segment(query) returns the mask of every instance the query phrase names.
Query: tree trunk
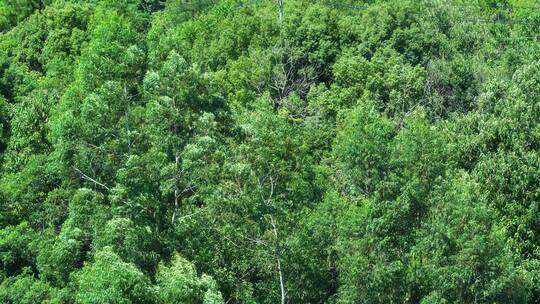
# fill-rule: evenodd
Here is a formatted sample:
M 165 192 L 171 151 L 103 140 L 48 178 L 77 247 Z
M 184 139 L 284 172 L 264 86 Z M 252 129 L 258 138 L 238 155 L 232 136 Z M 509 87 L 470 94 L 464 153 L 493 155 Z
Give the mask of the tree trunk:
M 280 245 L 279 247 L 277 228 L 274 219 L 272 215 L 270 215 L 271 223 L 273 230 L 275 238 L 276 243 L 275 254 L 277 267 L 279 276 L 280 284 L 281 300 L 281 304 L 285 304 L 286 302 L 286 297 L 287 293 L 285 285 L 285 280 L 281 264 L 281 258 Z

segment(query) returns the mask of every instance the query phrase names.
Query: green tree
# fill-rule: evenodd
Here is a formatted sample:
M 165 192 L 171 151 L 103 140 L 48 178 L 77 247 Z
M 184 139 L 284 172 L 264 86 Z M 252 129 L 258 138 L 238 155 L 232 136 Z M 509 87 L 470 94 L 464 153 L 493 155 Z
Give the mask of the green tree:
M 42 8 L 45 3 L 50 1 L 32 0 L 16 0 L 14 1 L 2 1 L 0 4 L 0 32 L 5 31 L 16 25 L 19 22 L 26 18 L 36 10 Z
M 151 303 L 156 303 L 156 297 L 155 292 L 144 274 L 140 271 L 132 264 L 124 262 L 109 248 L 106 248 L 96 253 L 92 264 L 87 264 L 81 271 L 76 274 L 76 281 L 78 288 L 76 293 L 75 302 L 83 304 L 97 303 L 140 303 L 144 304 Z
M 530 296 L 531 285 L 526 272 L 517 265 L 518 258 L 513 254 L 505 235 L 506 231 L 498 222 L 495 210 L 486 204 L 486 197 L 478 184 L 471 180 L 470 176 L 461 172 L 438 189 L 434 195 L 433 204 L 429 217 L 419 234 L 418 241 L 412 253 L 411 276 L 419 275 L 416 279 L 428 295 L 425 302 L 432 303 L 429 299 L 436 295 L 441 299 L 439 303 L 444 299 L 449 303 L 467 302 L 486 303 L 502 302 L 507 303 L 526 303 Z
M 154 236 L 151 232 L 151 227 L 146 227 L 136 226 L 131 220 L 123 218 L 113 218 L 97 232 L 97 236 L 93 241 L 92 246 L 96 252 L 103 248 L 108 247 L 118 255 L 122 260 L 133 264 L 146 273 L 152 274 L 157 266 L 157 262 L 160 257 L 156 251 L 160 249 L 159 244 Z
M 172 259 L 170 265 L 160 264 L 157 274 L 157 287 L 159 297 L 163 303 L 180 303 L 193 304 L 197 303 L 208 304 L 215 304 L 224 303 L 221 294 L 217 288 L 215 281 L 211 277 L 204 275 L 199 277 L 194 266 L 186 260 L 177 254 L 175 254 Z
M 52 297 L 54 290 L 46 283 L 37 279 L 30 275 L 23 275 L 12 277 L 3 281 L 0 285 L 0 300 L 2 303 L 11 304 L 19 303 L 23 304 L 42 303 L 47 303 Z
M 66 90 L 51 122 L 51 139 L 55 149 L 54 156 L 62 166 L 64 173 L 73 176 L 79 176 L 96 186 L 101 185 L 102 190 L 109 188 L 121 161 L 125 159 L 132 149 L 130 134 L 132 128 L 130 118 L 132 109 L 136 107 L 139 93 L 137 88 L 144 71 L 144 53 L 139 46 L 143 35 L 136 30 L 141 27 L 143 18 L 137 11 L 136 3 L 125 1 L 117 2 L 105 1 L 96 7 L 90 23 L 91 38 L 88 44 L 82 51 L 72 85 Z
M 1 279 L 19 274 L 21 274 L 21 270 L 27 268 L 31 270 L 34 268 L 35 264 L 37 244 L 39 241 L 39 237 L 33 229 L 29 227 L 28 223 L 24 222 L 16 226 L 9 226 L 0 230 L 0 259 L 2 266 Z
M 80 189 L 75 194 L 69 204 L 69 214 L 67 219 L 62 225 L 61 230 L 58 236 L 44 243 L 37 259 L 37 266 L 41 276 L 56 286 L 64 287 L 69 283 L 71 273 L 81 268 L 86 260 L 91 248 L 92 242 L 97 232 L 106 222 L 108 215 L 108 209 L 103 200 L 103 195 L 88 189 Z

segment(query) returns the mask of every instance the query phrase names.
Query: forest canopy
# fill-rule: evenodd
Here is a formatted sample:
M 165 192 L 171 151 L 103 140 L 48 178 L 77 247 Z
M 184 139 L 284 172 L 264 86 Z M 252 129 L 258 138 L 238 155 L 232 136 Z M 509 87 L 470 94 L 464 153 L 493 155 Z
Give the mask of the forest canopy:
M 0 303 L 158 304 L 393 303 L 443 304 L 456 303 L 540 303 L 540 2 L 533 0 L 282 0 L 282 17 L 278 0 L 0 0 Z

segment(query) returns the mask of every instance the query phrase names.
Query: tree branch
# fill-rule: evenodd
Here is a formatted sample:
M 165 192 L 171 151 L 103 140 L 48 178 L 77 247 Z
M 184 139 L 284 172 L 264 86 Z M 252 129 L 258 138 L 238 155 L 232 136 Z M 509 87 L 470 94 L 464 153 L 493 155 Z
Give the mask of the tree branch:
M 93 182 L 93 183 L 102 187 L 109 191 L 111 191 L 111 188 L 104 184 L 99 182 L 96 180 L 90 177 L 84 173 L 79 169 L 75 167 L 72 168 L 82 176 L 80 177 L 88 181 Z

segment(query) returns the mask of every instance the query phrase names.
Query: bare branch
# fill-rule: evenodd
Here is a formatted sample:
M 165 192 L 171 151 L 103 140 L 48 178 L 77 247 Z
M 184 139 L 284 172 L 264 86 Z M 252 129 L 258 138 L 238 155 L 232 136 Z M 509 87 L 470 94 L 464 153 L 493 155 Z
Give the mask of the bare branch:
M 177 220 L 180 220 L 178 221 L 189 218 L 204 212 L 207 211 L 208 208 L 203 208 L 199 209 L 199 210 L 192 213 L 178 218 Z
M 104 184 L 99 182 L 96 180 L 90 177 L 77 168 L 75 167 L 72 168 L 82 176 L 80 177 L 102 187 L 109 191 L 111 191 L 111 188 Z

